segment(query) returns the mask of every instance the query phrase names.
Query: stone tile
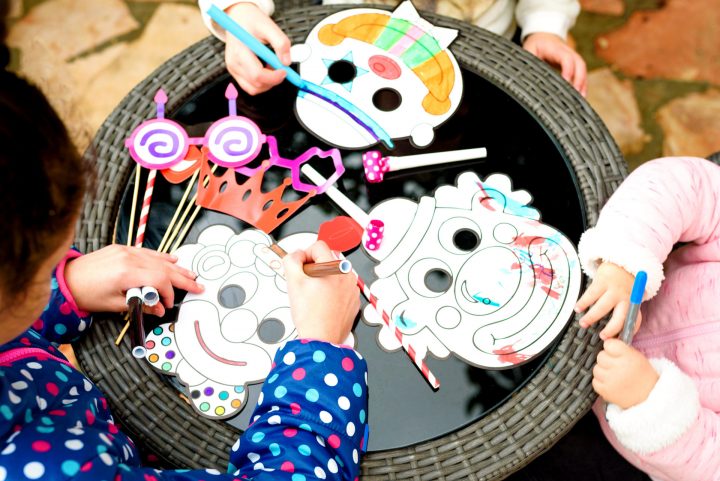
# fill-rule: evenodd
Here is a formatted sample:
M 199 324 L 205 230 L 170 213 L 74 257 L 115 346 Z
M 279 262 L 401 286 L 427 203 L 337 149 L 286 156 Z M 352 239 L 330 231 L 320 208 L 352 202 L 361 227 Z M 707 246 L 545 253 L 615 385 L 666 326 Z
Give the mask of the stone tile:
M 97 129 L 122 98 L 136 85 L 172 56 L 192 44 L 208 35 L 197 8 L 189 5 L 166 3 L 159 6 L 147 25 L 142 35 L 123 50 L 121 55 L 113 60 L 91 79 L 82 95 L 81 104 L 87 113 L 88 122 L 93 129 Z M 148 98 L 149 110 L 153 100 Z
M 720 91 L 712 89 L 702 93 L 694 93 L 671 101 L 658 110 L 656 118 L 664 133 L 663 155 L 670 156 L 684 155 L 705 157 L 720 150 Z
M 600 116 L 625 156 L 640 152 L 650 136 L 641 128 L 641 116 L 631 81 L 618 79 L 609 68 L 601 68 L 588 73 L 588 91 L 587 100 Z
M 43 61 L 27 62 L 22 71 L 23 75 L 32 80 L 43 92 L 67 127 L 71 137 L 78 149 L 82 151 L 86 148 L 91 137 L 91 133 L 85 121 L 85 112 L 78 105 L 79 92 L 74 83 L 66 63 L 57 57 L 49 56 L 41 43 L 34 42 L 23 50 L 23 54 L 31 58 L 42 58 Z
M 616 16 L 620 16 L 624 13 L 625 7 L 624 0 L 580 0 L 582 10 L 588 12 L 592 13 Z
M 40 43 L 46 50 L 46 54 L 41 58 L 30 58 L 26 55 L 22 55 L 23 68 L 27 61 L 42 61 L 46 56 L 66 60 L 113 38 L 136 29 L 139 25 L 124 2 L 120 0 L 49 0 L 34 7 L 11 27 L 8 40 L 9 45 L 25 50 L 33 43 Z
M 23 12 L 23 4 L 22 0 L 10 0 L 9 17 L 11 19 L 20 17 Z
M 596 39 L 596 52 L 603 59 L 616 66 L 627 75 L 649 78 L 663 78 L 690 81 L 707 81 L 720 85 L 720 0 L 668 0 L 663 8 L 655 11 L 641 11 L 633 13 L 627 23 L 619 29 Z
M 96 76 L 126 53 L 128 49 L 128 43 L 122 42 L 110 46 L 98 52 L 75 60 L 67 65 L 67 67 L 74 81 L 74 87 L 77 92 L 84 92 Z

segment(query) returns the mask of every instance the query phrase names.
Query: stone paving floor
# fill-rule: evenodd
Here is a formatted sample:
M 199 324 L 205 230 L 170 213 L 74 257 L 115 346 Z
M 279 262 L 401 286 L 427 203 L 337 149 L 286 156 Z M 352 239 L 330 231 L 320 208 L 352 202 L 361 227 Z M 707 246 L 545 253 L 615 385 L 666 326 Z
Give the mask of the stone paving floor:
M 689 155 L 706 156 L 720 149 L 720 0 L 581 0 L 584 9 L 570 35 L 590 68 L 588 99 L 603 119 L 623 151 L 632 169 L 645 160 L 664 155 Z M 13 66 L 38 82 L 52 97 L 82 146 L 126 93 L 166 59 L 207 35 L 193 0 L 0 0 L 12 2 L 12 24 L 9 41 L 14 48 Z

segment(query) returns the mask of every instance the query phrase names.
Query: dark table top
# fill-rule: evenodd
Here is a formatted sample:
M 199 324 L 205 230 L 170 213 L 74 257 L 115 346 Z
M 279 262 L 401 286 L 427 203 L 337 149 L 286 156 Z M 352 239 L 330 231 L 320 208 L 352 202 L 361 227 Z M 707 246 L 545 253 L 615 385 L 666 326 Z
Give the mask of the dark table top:
M 534 197 L 532 205 L 541 212 L 543 222 L 554 226 L 576 243 L 586 226 L 585 211 L 573 170 L 552 137 L 528 111 L 498 87 L 471 72 L 463 70 L 464 91 L 462 103 L 454 115 L 436 131 L 435 141 L 426 149 L 417 149 L 407 141 L 398 141 L 392 155 L 397 155 L 478 147 L 487 147 L 487 159 L 390 173 L 380 185 L 365 182 L 359 152 L 342 151 L 347 170 L 336 186 L 365 210 L 388 198 L 407 197 L 416 200 L 443 184 L 453 184 L 461 172 L 472 170 L 482 179 L 493 173 L 505 173 L 512 179 L 514 189 L 525 189 Z M 552 349 L 519 367 L 497 371 L 475 368 L 453 357 L 442 361 L 429 356 L 428 365 L 442 382 L 441 390 L 434 392 L 402 351 L 387 353 L 376 342 L 378 326 L 370 326 L 359 320 L 355 329 L 357 348 L 369 362 L 370 452 L 406 446 L 441 437 L 477 420 L 501 404 L 540 369 Z M 238 100 L 238 114 L 252 118 L 264 133 L 274 135 L 283 156 L 293 158 L 311 147 L 330 148 L 301 127 L 295 117 L 293 109 L 296 90 L 285 83 L 265 94 L 254 97 L 241 94 Z M 224 94 L 229 78 L 225 76 L 199 90 L 170 117 L 184 125 L 190 135 L 203 136 L 210 123 L 228 114 Z M 158 176 L 145 244 L 149 248 L 157 246 L 184 190 L 185 185 L 172 185 Z M 298 213 L 271 233 L 276 239 L 298 232 L 316 231 L 321 223 L 343 213 L 324 195 L 317 195 Z M 203 209 L 184 242 L 192 244 L 203 229 L 212 224 L 226 224 L 238 232 L 251 226 L 229 216 Z M 246 427 L 260 390 L 258 384 L 250 386 L 247 405 L 237 417 L 225 421 L 241 429 Z M 349 255 L 354 267 L 369 284 L 373 281 L 373 263 L 359 248 Z M 124 243 L 131 196 L 126 195 L 121 207 L 116 242 Z M 276 184 L 285 171 L 272 168 L 266 175 L 266 181 Z M 168 377 L 168 389 L 174 389 L 173 378 Z M 164 322 L 177 314 L 171 310 Z M 153 328 L 152 320 L 146 327 Z

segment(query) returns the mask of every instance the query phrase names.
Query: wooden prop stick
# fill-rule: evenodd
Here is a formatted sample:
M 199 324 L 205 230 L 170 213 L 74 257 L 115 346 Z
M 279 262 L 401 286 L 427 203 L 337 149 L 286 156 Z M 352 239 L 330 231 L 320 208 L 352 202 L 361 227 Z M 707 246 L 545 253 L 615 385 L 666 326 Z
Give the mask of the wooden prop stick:
M 197 191 L 191 199 L 188 205 L 176 225 L 164 248 L 164 252 L 166 252 L 177 249 L 180 245 L 176 240 L 178 234 L 182 232 L 179 238 L 183 239 L 202 207 L 196 205 L 196 209 L 183 229 L 183 224 L 189 213 L 196 202 L 198 195 Z M 209 178 L 206 177 L 203 182 L 203 186 L 207 186 L 209 182 Z M 215 172 L 217 168 L 217 165 L 213 165 L 211 169 L 211 174 Z M 171 250 L 170 245 L 174 242 L 176 243 Z
M 202 207 L 201 206 L 197 206 L 182 230 L 175 240 L 175 244 L 171 250 L 173 251 L 179 248 L 184 240 L 189 230 L 194 222 Z M 194 204 L 194 199 L 192 205 Z
M 303 265 L 303 270 L 306 275 L 310 277 L 322 277 L 330 275 L 342 274 L 346 274 L 352 271 L 352 265 L 350 261 L 346 259 L 337 259 L 339 260 L 317 263 L 307 263 Z M 272 244 L 269 248 L 281 258 L 285 257 L 288 253 L 277 244 Z
M 139 187 L 141 172 L 141 164 L 136 164 L 134 185 L 133 196 L 131 206 L 131 211 L 129 221 L 128 233 L 126 241 L 126 246 L 131 246 L 133 243 L 133 234 L 134 220 L 136 211 L 136 207 L 139 191 Z
M 134 219 L 136 210 L 136 206 L 139 193 L 139 186 L 141 170 L 141 164 L 136 164 L 133 196 L 129 221 L 128 236 L 127 234 L 126 245 L 129 246 L 133 245 L 133 235 Z M 115 344 L 118 347 L 130 326 L 129 315 L 126 313 L 125 317 L 126 323 L 116 339 Z
M 180 214 L 188 197 L 194 186 L 196 181 L 199 174 L 199 167 L 193 174 L 171 220 L 159 245 L 157 249 L 158 252 L 164 252 L 165 245 Z

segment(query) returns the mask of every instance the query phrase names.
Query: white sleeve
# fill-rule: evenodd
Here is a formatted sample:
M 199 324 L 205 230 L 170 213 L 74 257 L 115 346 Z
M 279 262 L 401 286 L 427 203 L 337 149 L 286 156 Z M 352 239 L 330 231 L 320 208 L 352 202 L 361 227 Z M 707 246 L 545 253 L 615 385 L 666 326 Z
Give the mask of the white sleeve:
M 250 3 L 254 4 L 270 17 L 274 12 L 274 0 L 198 0 L 198 4 L 201 12 L 204 23 L 214 36 L 223 41 L 225 41 L 225 34 L 227 33 L 208 16 L 207 11 L 213 4 L 224 11 L 231 6 L 240 3 Z
M 554 34 L 566 40 L 568 31 L 573 26 L 580 11 L 580 3 L 576 0 L 519 0 L 516 10 L 516 16 L 517 22 L 521 29 L 523 39 L 530 34 L 541 32 Z

